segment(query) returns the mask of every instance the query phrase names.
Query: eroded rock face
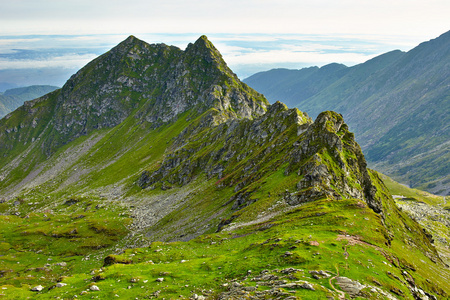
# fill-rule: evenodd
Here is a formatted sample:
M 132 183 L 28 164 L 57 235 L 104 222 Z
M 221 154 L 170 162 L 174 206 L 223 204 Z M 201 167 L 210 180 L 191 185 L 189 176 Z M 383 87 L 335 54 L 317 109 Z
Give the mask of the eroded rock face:
M 289 204 L 295 205 L 320 198 L 333 198 L 337 199 L 348 198 L 356 198 L 365 200 L 374 211 L 379 213 L 382 209 L 381 199 L 376 196 L 376 187 L 372 183 L 364 156 L 359 146 L 354 139 L 354 135 L 350 132 L 341 115 L 333 112 L 325 112 L 320 114 L 312 125 L 302 136 L 291 156 L 290 164 L 286 169 L 285 174 L 296 170 L 301 179 L 297 184 L 297 188 L 295 192 L 286 193 L 285 198 Z
M 363 289 L 367 286 L 361 284 L 357 281 L 355 281 L 346 277 L 336 277 L 336 282 L 340 289 L 346 292 L 352 297 L 357 297 L 362 289 Z
M 296 184 L 286 191 L 282 196 L 291 206 L 324 198 L 334 199 L 355 198 L 365 200 L 374 211 L 379 213 L 382 209 L 381 199 L 376 196 L 376 187 L 372 183 L 363 154 L 352 133 L 348 129 L 341 115 L 333 112 L 325 112 L 319 115 L 314 122 L 306 115 L 295 109 L 288 109 L 284 104 L 277 102 L 270 107 L 265 115 L 253 120 L 231 120 L 214 127 L 204 127 L 200 130 L 185 131 L 175 140 L 176 149 L 168 153 L 160 168 L 152 173 L 144 171 L 138 181 L 141 188 L 162 186 L 164 182 L 177 185 L 186 185 L 203 172 L 209 178 L 218 178 L 217 187 L 233 186 L 235 194 L 230 198 L 229 203 L 233 203 L 232 209 L 237 210 L 257 201 L 253 196 L 254 191 L 258 189 L 257 181 L 282 167 L 285 176 L 297 175 L 299 179 Z

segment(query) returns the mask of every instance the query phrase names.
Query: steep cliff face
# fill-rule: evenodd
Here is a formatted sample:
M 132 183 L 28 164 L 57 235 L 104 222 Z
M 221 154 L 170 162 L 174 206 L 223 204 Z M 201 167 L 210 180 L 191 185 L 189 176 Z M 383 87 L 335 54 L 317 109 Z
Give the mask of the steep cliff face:
M 320 114 L 312 125 L 297 142 L 296 148 L 292 153 L 290 164 L 287 171 L 296 171 L 302 178 L 297 184 L 298 192 L 285 195 L 287 200 L 291 204 L 301 203 L 319 197 L 336 198 L 334 199 L 351 198 L 364 199 L 373 210 L 378 213 L 382 212 L 382 200 L 376 196 L 376 188 L 370 178 L 365 159 L 360 147 L 355 141 L 353 133 L 350 132 L 341 115 L 334 112 L 327 111 Z

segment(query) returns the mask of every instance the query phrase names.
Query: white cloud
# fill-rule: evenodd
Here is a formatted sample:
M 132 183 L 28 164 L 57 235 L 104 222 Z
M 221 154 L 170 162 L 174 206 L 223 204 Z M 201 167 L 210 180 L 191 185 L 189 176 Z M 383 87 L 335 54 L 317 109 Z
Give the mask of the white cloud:
M 0 46 L 7 46 L 12 45 L 10 46 L 16 45 L 20 43 L 31 43 L 41 41 L 44 39 L 40 38 L 31 38 L 27 39 L 23 38 L 11 38 L 9 39 L 0 39 Z
M 258 51 L 251 53 L 243 53 L 238 55 L 234 54 L 228 55 L 224 55 L 227 62 L 231 65 L 260 64 L 278 64 L 291 63 L 315 65 L 322 65 L 334 62 L 337 62 L 352 65 L 363 62 L 375 56 L 373 55 L 368 55 L 357 53 L 323 53 L 315 51 L 291 51 L 287 49 L 282 50 Z
M 15 60 L 0 58 L 0 69 L 25 69 L 54 68 L 71 69 L 76 68 L 80 68 L 85 65 L 96 57 L 96 55 L 92 54 L 79 55 L 75 54 L 70 54 L 72 55 L 57 56 L 47 59 L 13 59 Z

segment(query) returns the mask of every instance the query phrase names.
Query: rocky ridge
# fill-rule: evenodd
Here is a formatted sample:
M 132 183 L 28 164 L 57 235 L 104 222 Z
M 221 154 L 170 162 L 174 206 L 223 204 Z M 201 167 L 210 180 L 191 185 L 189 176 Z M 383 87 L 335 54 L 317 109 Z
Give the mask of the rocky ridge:
M 203 36 L 183 51 L 176 47 L 163 44 L 150 45 L 131 36 L 111 50 L 93 61 L 68 80 L 57 99 L 56 108 L 55 129 L 62 138 L 71 140 L 96 129 L 113 127 L 122 122 L 135 110 L 135 119 L 149 122 L 153 128 L 174 120 L 178 115 L 194 108 L 198 115 L 212 108 L 220 112 L 212 117 L 210 125 L 219 123 L 228 117 L 251 118 L 264 112 L 266 101 L 263 96 L 255 93 L 239 84 L 236 76 L 228 67 L 215 47 Z M 221 112 L 224 116 L 219 116 Z
M 39 173 L 39 166 L 53 154 L 66 144 L 79 138 L 99 131 L 113 128 L 127 120 L 131 124 L 135 124 L 149 131 L 177 121 L 180 116 L 189 115 L 187 119 L 196 119 L 204 127 L 217 125 L 229 119 L 254 118 L 264 113 L 269 103 L 264 97 L 239 81 L 237 77 L 228 67 L 217 50 L 204 35 L 183 51 L 176 47 L 163 44 L 148 44 L 131 36 L 117 46 L 88 64 L 69 79 L 63 88 L 35 100 L 29 101 L 0 121 L 0 156 L 9 158 L 0 162 L 1 174 L 0 185 L 12 187 L 18 185 L 10 170 L 22 164 L 21 171 L 24 175 Z M 5 166 L 15 159 L 14 166 Z M 26 181 L 31 182 L 36 176 L 35 174 Z
M 6 129 L 0 133 L 0 139 L 17 140 L 29 144 L 38 134 L 33 128 L 40 128 L 40 134 L 45 127 L 46 132 L 42 147 L 46 155 L 50 155 L 59 147 L 83 135 L 87 135 L 95 130 L 114 127 L 132 115 L 139 122 L 148 122 L 154 128 L 173 121 L 181 114 L 192 109 L 198 116 L 209 110 L 207 121 L 209 125 L 220 123 L 229 118 L 252 118 L 262 114 L 268 104 L 264 97 L 240 82 L 236 75 L 230 70 L 215 47 L 203 36 L 183 51 L 176 47 L 163 44 L 148 44 L 131 36 L 117 46 L 88 64 L 68 80 L 61 90 L 51 95 L 27 103 L 19 109 L 29 122 L 15 122 L 13 114 L 6 118 L 0 125 Z M 42 106 L 46 109 L 46 114 L 40 110 Z
M 160 167 L 152 172 L 144 171 L 137 183 L 143 188 L 159 186 L 164 189 L 172 185 L 185 186 L 203 171 L 208 179 L 216 177 L 218 187 L 234 187 L 234 194 L 228 202 L 233 202 L 233 209 L 243 208 L 256 201 L 252 196 L 253 192 L 258 189 L 255 183 L 268 174 L 280 168 L 285 168 L 284 175 L 288 176 L 292 173 L 297 173 L 298 181 L 293 190 L 287 190 L 283 197 L 291 206 L 322 198 L 355 198 L 364 199 L 372 209 L 378 213 L 382 212 L 382 203 L 370 178 L 362 152 L 344 122 L 342 116 L 332 112 L 325 112 L 319 115 L 315 122 L 296 109 L 288 109 L 284 104 L 277 102 L 271 106 L 265 115 L 254 120 L 232 120 L 188 138 L 182 133 L 174 144 L 175 149 L 167 154 Z

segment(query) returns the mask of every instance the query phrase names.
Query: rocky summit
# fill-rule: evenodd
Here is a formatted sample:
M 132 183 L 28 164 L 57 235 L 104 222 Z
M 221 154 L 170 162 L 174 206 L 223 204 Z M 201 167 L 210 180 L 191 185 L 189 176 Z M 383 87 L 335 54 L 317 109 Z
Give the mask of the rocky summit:
M 331 111 L 321 112 L 314 121 L 304 113 L 278 102 L 269 105 L 265 97 L 247 86 L 229 69 L 219 52 L 204 35 L 184 50 L 162 44 L 148 44 L 131 36 L 116 47 L 91 62 L 70 78 L 62 88 L 25 104 L 0 120 L 0 250 L 1 292 L 5 298 L 103 298 L 144 299 L 148 298 L 215 299 L 339 299 L 350 298 L 385 299 L 435 299 L 449 297 L 450 270 L 433 244 L 433 237 L 408 215 L 397 207 L 378 173 L 368 169 L 364 155 L 341 115 Z

